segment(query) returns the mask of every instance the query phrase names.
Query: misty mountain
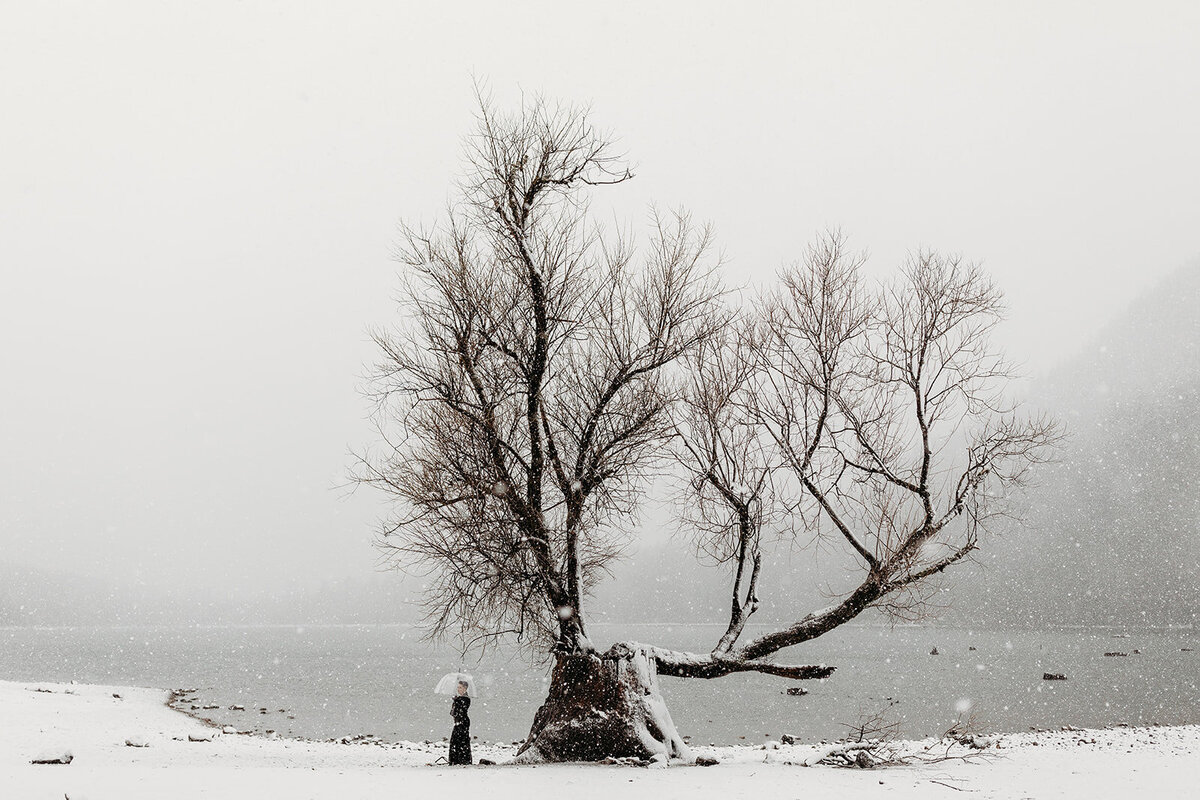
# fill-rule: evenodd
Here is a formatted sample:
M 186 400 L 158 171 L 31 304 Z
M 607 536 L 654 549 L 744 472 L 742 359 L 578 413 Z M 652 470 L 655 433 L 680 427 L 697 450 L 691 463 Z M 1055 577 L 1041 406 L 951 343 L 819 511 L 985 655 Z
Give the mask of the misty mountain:
M 1059 463 L 1043 468 L 1031 493 L 1026 526 L 995 541 L 982 555 L 978 586 L 963 611 L 975 611 L 993 621 L 1026 624 L 1194 624 L 1200 617 L 1200 370 L 1200 263 L 1181 269 L 1132 304 L 1126 313 L 1104 329 L 1087 351 L 1058 369 L 1037 387 L 1031 404 L 1053 412 L 1066 423 L 1069 436 Z
M 160 590 L 131 580 L 115 583 L 96 577 L 82 576 L 65 571 L 51 570 L 0 560 L 0 625 L 24 625 L 169 624 L 179 622 L 183 615 L 184 598 L 164 593 Z
M 236 589 L 184 590 L 159 583 L 149 584 L 124 579 L 91 577 L 0 561 L 0 626 L 42 625 L 55 626 L 104 625 L 282 624 L 358 624 L 413 623 L 419 619 L 419 610 L 411 600 L 419 593 L 419 581 L 394 573 L 374 573 L 355 578 L 332 580 L 315 585 L 297 584 L 284 589 L 246 586 Z

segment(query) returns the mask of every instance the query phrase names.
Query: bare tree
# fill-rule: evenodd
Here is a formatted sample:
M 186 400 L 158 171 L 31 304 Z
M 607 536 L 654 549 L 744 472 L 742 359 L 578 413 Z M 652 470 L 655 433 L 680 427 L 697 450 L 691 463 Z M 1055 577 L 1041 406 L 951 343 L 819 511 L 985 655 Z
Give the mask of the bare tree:
M 583 189 L 623 182 L 632 176 L 614 152 L 612 143 L 580 110 L 533 100 L 508 117 L 481 101 L 477 131 L 467 142 L 470 170 L 444 222 L 429 231 L 405 227 L 399 258 L 408 268 L 404 318 L 398 328 L 375 335 L 383 355 L 373 383 L 385 451 L 363 456 L 359 478 L 384 490 L 394 501 L 396 515 L 384 525 L 383 548 L 431 577 L 426 606 L 435 635 L 458 629 L 466 641 L 508 633 L 532 643 L 554 645 L 560 666 L 575 656 L 600 663 L 587 635 L 584 605 L 588 588 L 621 548 L 626 523 L 674 431 L 671 409 L 682 385 L 672 366 L 700 346 L 725 323 L 708 229 L 693 225 L 686 214 L 655 215 L 653 233 L 641 258 L 623 237 L 607 237 L 589 223 Z M 556 670 L 555 687 L 571 683 Z
M 781 274 L 781 286 L 766 303 L 757 334 L 747 338 L 756 355 L 753 370 L 741 366 L 741 399 L 732 401 L 724 425 L 691 425 L 684 436 L 692 476 L 715 474 L 713 453 L 736 453 L 740 463 L 773 466 L 775 509 L 757 512 L 794 516 L 796 527 L 842 543 L 863 569 L 860 583 L 837 603 L 735 649 L 736 633 L 722 637 L 712 656 L 752 662 L 825 634 L 873 606 L 903 620 L 924 616 L 929 580 L 974 551 L 989 523 L 1012 512 L 1011 491 L 1024 483 L 1031 467 L 1047 459 L 1058 437 L 1057 425 L 1047 418 L 1025 419 L 1001 399 L 1012 369 L 990 343 L 990 334 L 1004 312 L 1000 293 L 979 267 L 926 251 L 911 257 L 898 281 L 869 290 L 860 276 L 864 257 L 848 251 L 842 234 L 830 233 L 810 247 L 803 262 Z M 728 382 L 725 372 L 707 369 L 690 405 L 701 404 Z M 694 479 L 694 506 L 710 517 L 713 501 Z M 736 492 L 721 492 L 728 520 L 742 515 Z M 747 428 L 758 433 L 752 460 L 746 457 Z M 757 580 L 760 555 L 754 550 L 752 574 Z M 745 566 L 735 557 L 735 586 Z
M 588 221 L 586 191 L 632 178 L 607 136 L 595 128 L 584 111 L 534 99 L 507 116 L 482 101 L 459 199 L 432 229 L 404 228 L 399 260 L 407 267 L 399 325 L 375 336 L 383 356 L 372 383 L 383 450 L 362 457 L 359 479 L 384 490 L 395 509 L 381 531 L 381 546 L 400 563 L 429 575 L 426 603 L 433 635 L 461 634 L 464 646 L 505 635 L 555 654 L 550 689 L 520 756 L 528 760 L 688 754 L 658 689 L 657 675 L 708 678 L 749 670 L 799 679 L 827 676 L 833 667 L 776 664 L 765 657 L 831 630 L 874 604 L 910 608 L 903 594 L 969 553 L 1006 489 L 1019 483 L 1054 434 L 1045 422 L 1023 422 L 996 406 L 1006 367 L 987 347 L 987 335 L 999 317 L 999 295 L 977 268 L 922 253 L 881 296 L 866 291 L 840 237 L 826 237 L 784 279 L 761 318 L 738 318 L 724 306 L 708 228 L 694 226 L 686 214 L 654 215 L 650 240 L 640 253 L 628 237 L 607 235 Z M 586 633 L 586 596 L 625 544 L 630 521 L 651 476 L 666 470 L 671 452 L 688 476 L 698 545 L 733 573 L 729 624 L 711 652 L 696 655 L 625 641 L 601 652 Z M 864 581 L 841 603 L 739 648 L 737 642 L 758 604 L 764 525 L 773 523 L 835 536 L 862 560 Z M 965 442 L 966 464 L 953 474 L 941 457 L 967 423 L 979 423 Z

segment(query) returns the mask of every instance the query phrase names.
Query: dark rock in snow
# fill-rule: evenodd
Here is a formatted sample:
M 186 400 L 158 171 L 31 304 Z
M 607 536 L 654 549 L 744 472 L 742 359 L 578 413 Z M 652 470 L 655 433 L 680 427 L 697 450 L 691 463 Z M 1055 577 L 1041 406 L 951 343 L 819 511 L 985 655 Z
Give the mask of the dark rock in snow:
M 786 690 L 786 694 L 789 696 L 802 696 L 808 694 L 808 690 L 803 687 L 788 687 Z
M 69 765 L 73 760 L 73 754 L 69 751 L 42 753 L 30 761 L 31 764 L 38 765 Z
M 930 655 L 935 656 L 939 655 L 939 651 L 935 645 L 930 652 Z
M 1104 655 L 1106 657 L 1126 657 L 1129 655 L 1125 652 L 1113 651 L 1111 652 L 1105 652 Z
M 622 757 L 618 758 L 609 756 L 596 762 L 602 765 L 636 766 L 641 767 L 648 766 L 651 762 L 650 760 L 633 757 Z
M 797 742 L 794 737 L 788 734 L 782 734 L 780 738 L 781 744 L 786 745 L 793 745 Z
M 484 758 L 481 758 L 477 763 L 481 766 L 491 766 L 496 765 L 496 762 L 492 760 Z
M 700 756 L 696 758 L 695 763 L 698 766 L 714 766 L 720 763 L 718 759 L 708 756 Z
M 1049 672 L 1043 674 L 1043 680 L 1050 681 L 1061 681 L 1067 679 L 1065 675 L 1061 673 L 1047 673 Z

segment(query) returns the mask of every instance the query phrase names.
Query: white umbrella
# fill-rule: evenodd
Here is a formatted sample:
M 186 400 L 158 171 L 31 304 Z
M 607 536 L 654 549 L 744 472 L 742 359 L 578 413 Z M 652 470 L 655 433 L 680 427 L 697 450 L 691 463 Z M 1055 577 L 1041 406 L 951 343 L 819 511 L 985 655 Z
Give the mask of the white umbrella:
M 435 694 L 449 695 L 454 696 L 458 696 L 458 684 L 461 682 L 467 685 L 466 696 L 474 698 L 478 696 L 475 680 L 471 675 L 461 672 L 451 672 L 443 676 L 438 682 L 434 690 Z

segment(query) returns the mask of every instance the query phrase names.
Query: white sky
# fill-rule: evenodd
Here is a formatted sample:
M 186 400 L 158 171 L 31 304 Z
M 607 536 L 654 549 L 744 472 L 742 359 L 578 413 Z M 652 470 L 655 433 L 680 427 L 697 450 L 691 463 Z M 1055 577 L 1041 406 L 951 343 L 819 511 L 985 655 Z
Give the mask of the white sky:
M 0 559 L 181 585 L 304 582 L 370 568 L 374 496 L 340 499 L 348 449 L 371 438 L 356 385 L 372 355 L 365 328 L 388 319 L 397 266 L 387 258 L 397 219 L 431 219 L 447 198 L 472 113 L 472 73 L 488 81 L 501 104 L 515 102 L 520 88 L 593 105 L 595 120 L 614 131 L 637 165 L 637 180 L 610 191 L 596 206 L 641 223 L 647 202 L 686 206 L 715 225 L 734 280 L 767 276 L 824 226 L 840 225 L 884 273 L 911 247 L 926 244 L 984 261 L 1006 289 L 1013 309 L 1003 341 L 1035 374 L 1076 352 L 1133 297 L 1200 250 L 1200 3 L 761 3 L 543 3 L 11 3 L 0 15 Z

